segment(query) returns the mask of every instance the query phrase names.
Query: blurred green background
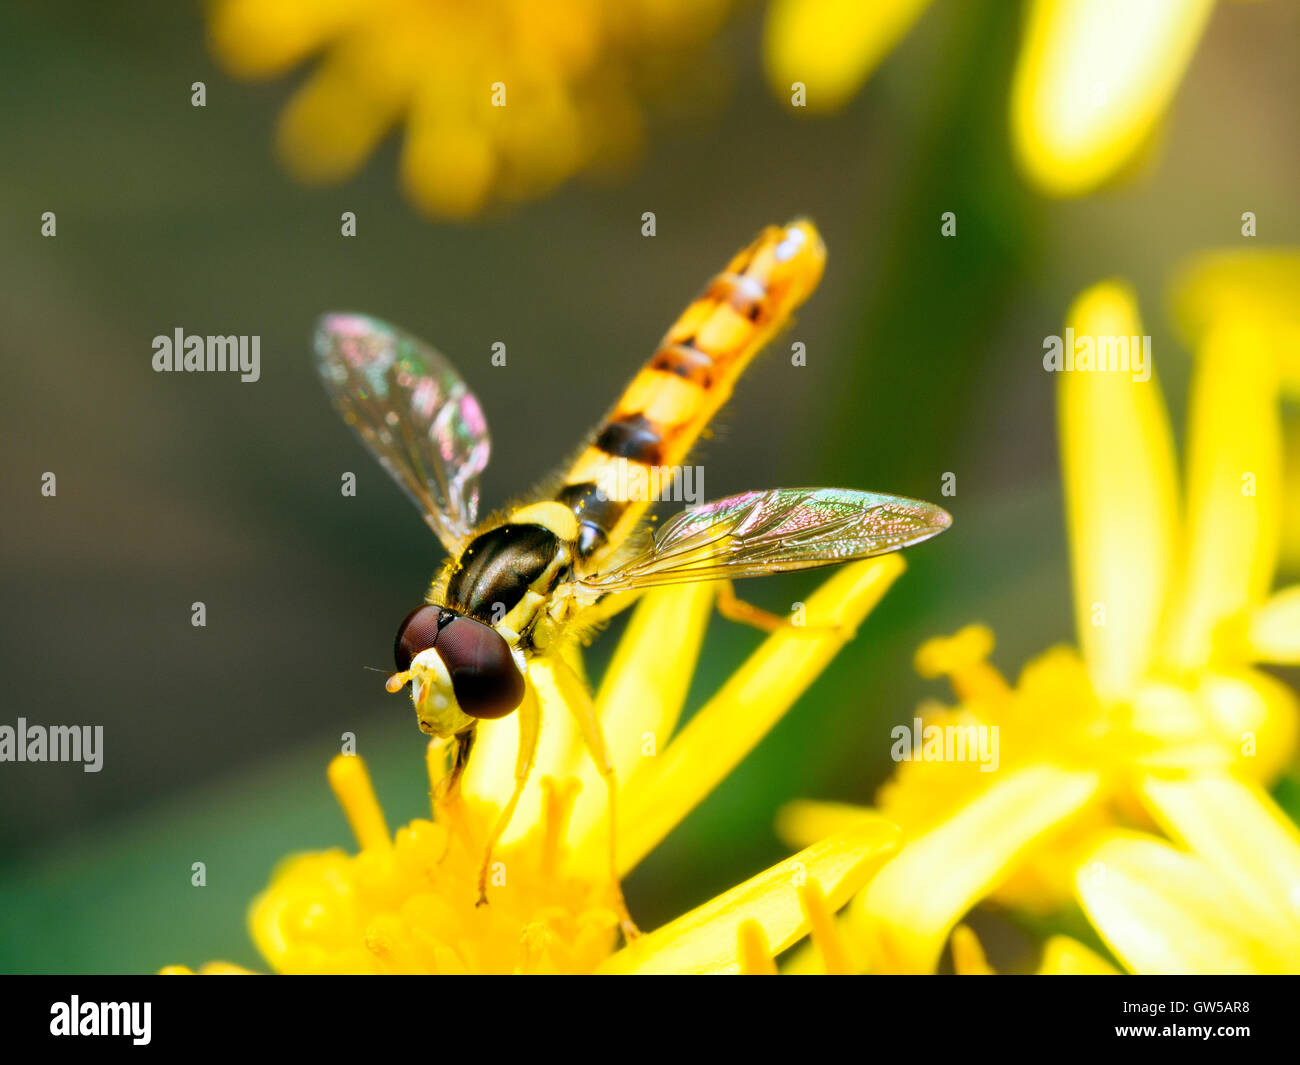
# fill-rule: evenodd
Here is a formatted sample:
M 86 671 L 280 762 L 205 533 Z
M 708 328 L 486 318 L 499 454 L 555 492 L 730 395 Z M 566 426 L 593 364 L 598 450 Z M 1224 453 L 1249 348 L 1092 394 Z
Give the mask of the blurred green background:
M 643 927 L 653 927 L 784 855 L 770 825 L 780 803 L 801 796 L 868 802 L 888 771 L 889 727 L 941 688 L 915 678 L 910 659 L 920 640 L 979 618 L 995 627 L 1004 670 L 1073 634 L 1054 428 L 1054 381 L 1041 371 L 1042 337 L 1058 332 L 1072 295 L 1099 278 L 1121 273 L 1137 285 L 1175 423 L 1180 425 L 1188 366 L 1163 312 L 1163 279 L 1185 254 L 1238 242 L 1241 211 L 1257 212 L 1262 244 L 1300 243 L 1296 198 L 1300 18 L 1295 4 L 1224 5 L 1216 12 L 1146 169 L 1131 183 L 1078 202 L 1045 202 L 1012 169 L 1005 108 L 1021 13 L 1012 2 L 936 3 L 846 110 L 831 118 L 794 118 L 771 99 L 758 66 L 760 11 L 751 6 L 729 24 L 711 55 L 731 88 L 710 114 L 657 131 L 643 164 L 622 185 L 569 184 L 555 196 L 467 226 L 420 220 L 397 192 L 394 141 L 342 188 L 301 189 L 276 168 L 269 143 L 276 114 L 305 73 L 254 87 L 227 78 L 206 53 L 199 9 L 166 1 L 7 3 L 0 13 L 0 340 L 4 347 L 4 492 L 5 722 L 103 723 L 106 763 L 97 775 L 73 765 L 0 764 L 0 971 L 143 971 L 218 957 L 262 968 L 244 930 L 244 908 L 284 853 L 352 842 L 323 774 L 344 730 L 356 733 L 392 825 L 427 812 L 422 740 L 408 707 L 361 666 L 388 667 L 395 624 L 419 599 L 441 552 L 409 504 L 332 413 L 307 358 L 310 323 L 324 309 L 360 309 L 399 323 L 443 349 L 478 393 L 492 427 L 494 456 L 483 486 L 488 507 L 517 496 L 569 455 L 698 287 L 764 224 L 810 214 L 830 248 L 827 277 L 796 325 L 809 365 L 796 369 L 782 353 L 756 363 L 702 454 L 707 496 L 782 484 L 837 484 L 932 498 L 954 511 L 955 530 L 909 555 L 909 571 L 841 657 L 756 752 L 630 878 L 628 898 Z M 151 338 L 175 329 L 262 336 L 261 382 L 151 372 Z M 720 621 L 713 625 L 690 705 L 697 706 L 758 642 L 758 635 Z M 750 598 L 782 611 L 818 582 L 810 575 L 751 583 Z M 597 674 L 620 630 L 615 625 L 588 657 Z M 358 473 L 358 498 L 340 498 L 339 474 Z M 939 237 L 941 212 L 957 212 L 958 238 Z M 338 236 L 343 210 L 358 213 L 358 237 Z M 57 212 L 58 238 L 40 237 L 41 212 Z M 190 887 L 191 862 L 207 863 L 208 887 Z M 45 470 L 58 473 L 57 499 L 38 493 Z M 192 81 L 208 84 L 207 108 L 190 106 Z M 508 344 L 508 368 L 489 365 L 493 342 Z M 656 211 L 658 236 L 640 236 L 640 215 Z M 190 626 L 193 601 L 207 603 L 207 628 Z M 939 495 L 944 472 L 957 473 L 956 498 Z

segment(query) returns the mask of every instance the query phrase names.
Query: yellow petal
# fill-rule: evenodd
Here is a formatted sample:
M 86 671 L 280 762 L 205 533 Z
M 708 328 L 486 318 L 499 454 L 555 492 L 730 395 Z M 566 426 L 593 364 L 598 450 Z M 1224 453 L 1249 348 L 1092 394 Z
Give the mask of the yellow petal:
M 1262 605 L 1251 612 L 1245 634 L 1246 648 L 1253 660 L 1277 664 L 1300 665 L 1300 585 L 1293 585 L 1276 593 Z
M 982 946 L 973 930 L 965 925 L 959 925 L 952 931 L 951 946 L 954 970 L 957 975 L 995 975 L 995 971 L 989 964 Z
M 878 816 L 872 809 L 852 804 L 807 800 L 797 800 L 787 804 L 778 811 L 775 827 L 778 838 L 791 847 L 805 847 L 818 840 L 850 828 L 863 821 Z
M 825 975 L 826 971 L 821 953 L 810 938 L 792 947 L 782 961 L 778 971 L 783 975 Z M 853 940 L 845 933 L 852 932 L 841 916 L 837 922 L 841 928 L 844 941 L 852 948 Z M 864 954 L 861 966 L 852 970 L 865 972 L 868 961 Z
M 644 740 L 652 736 L 658 749 L 666 745 L 675 728 L 686 699 L 713 606 L 715 586 L 709 582 L 648 590 L 633 612 L 613 658 L 604 675 L 596 701 L 616 769 L 625 776 L 643 763 Z
M 1186 573 L 1168 655 L 1174 664 L 1187 670 L 1202 667 L 1210 660 L 1214 631 L 1222 622 L 1263 601 L 1271 585 L 1277 561 L 1282 493 L 1281 432 L 1274 363 L 1265 333 L 1248 325 L 1226 322 L 1211 330 L 1198 356 L 1190 401 L 1188 445 Z
M 1134 973 L 1194 974 L 1276 972 L 1283 964 L 1263 939 L 1260 931 L 1241 910 L 1242 899 L 1206 862 L 1150 837 L 1110 836 L 1085 855 L 1076 877 L 1076 892 L 1090 920 L 1113 953 Z
M 785 627 L 770 635 L 656 759 L 642 768 L 626 790 L 620 817 L 619 861 L 624 871 L 632 867 L 667 835 L 759 741 L 817 677 L 905 568 L 901 558 L 894 554 L 850 564 L 839 569 L 807 600 L 806 627 Z M 599 858 L 599 843 L 593 835 L 584 846 L 588 858 Z
M 1194 258 L 1179 270 L 1170 286 L 1171 311 L 1190 349 L 1198 347 L 1211 328 L 1225 322 L 1249 323 L 1266 330 L 1272 339 L 1283 387 L 1294 396 L 1300 396 L 1300 250 L 1264 248 L 1259 250 L 1209 252 Z
M 577 752 L 583 749 L 581 738 L 556 676 L 556 670 L 568 667 L 540 655 L 529 663 L 528 683 L 540 701 L 540 728 L 535 762 L 509 827 L 502 838 L 503 845 L 519 839 L 540 823 L 545 799 L 542 782 L 547 777 L 561 778 L 567 774 Z M 466 796 L 491 804 L 499 809 L 505 805 L 513 789 L 520 716 L 512 714 L 504 718 L 479 722 L 476 742 L 461 785 Z
M 598 971 L 604 973 L 733 973 L 739 970 L 738 934 L 741 923 L 753 920 L 776 956 L 809 932 L 809 922 L 800 904 L 799 886 L 816 879 L 831 910 L 838 909 L 862 886 L 879 861 L 897 846 L 898 828 L 881 817 L 873 822 L 811 846 L 657 930 L 643 936 L 608 959 Z
M 1051 937 L 1045 945 L 1038 971 L 1038 975 L 1118 975 L 1117 970 L 1105 959 L 1080 942 L 1068 936 L 1057 935 Z
M 790 101 L 793 83 L 802 83 L 807 87 L 806 109 L 823 112 L 839 108 L 856 92 L 878 64 L 912 26 L 928 4 L 926 0 L 775 0 L 767 6 L 764 33 L 764 59 L 769 82 L 778 98 Z
M 463 219 L 471 217 L 481 211 L 489 199 L 498 169 L 498 159 L 490 136 L 482 125 L 468 121 L 447 121 L 437 116 L 430 119 L 421 118 L 417 112 L 409 125 L 402 152 L 400 172 L 403 188 L 415 206 L 430 216 Z
M 1160 621 L 1177 543 L 1176 469 L 1170 428 L 1156 378 L 1134 381 L 1130 372 L 1077 370 L 1059 373 L 1059 418 L 1078 637 L 1096 689 L 1103 698 L 1123 697 L 1146 670 Z M 1081 338 L 1140 337 L 1143 332 L 1131 290 L 1118 282 L 1103 282 L 1082 293 L 1067 316 L 1078 346 Z
M 1171 311 L 1190 347 L 1198 348 L 1212 329 L 1226 323 L 1253 325 L 1267 336 L 1279 375 L 1279 389 L 1292 398 L 1300 398 L 1300 250 L 1267 248 L 1258 250 L 1209 252 L 1191 260 L 1176 276 L 1170 287 Z M 1291 420 L 1283 426 L 1286 486 L 1282 494 L 1282 551 L 1288 573 L 1300 570 L 1300 442 L 1300 431 Z
M 1266 785 L 1270 784 L 1290 765 L 1295 752 L 1300 718 L 1300 703 L 1294 690 L 1273 676 L 1256 669 L 1240 668 L 1232 671 L 1209 671 L 1198 676 L 1195 694 L 1198 705 L 1208 716 L 1213 735 L 1229 758 L 1223 766 L 1247 779 Z
M 714 586 L 708 582 L 649 590 L 637 606 L 604 677 L 595 702 L 621 789 L 626 789 L 642 765 L 654 765 L 653 759 L 668 745 L 685 702 L 713 606 Z M 604 820 L 606 788 L 585 750 L 578 750 L 565 771 L 577 778 L 582 786 L 570 824 L 568 839 L 574 844 Z
M 1153 815 L 1171 836 L 1185 844 L 1208 864 L 1250 904 L 1250 925 L 1279 951 L 1290 954 L 1300 968 L 1300 831 L 1262 788 L 1225 775 L 1209 774 L 1167 780 L 1151 778 L 1142 783 L 1142 793 Z
M 1227 735 L 1228 722 L 1255 717 L 1261 705 L 1257 698 L 1248 698 L 1240 685 L 1201 684 L 1203 677 L 1197 676 L 1195 688 L 1163 679 L 1144 679 L 1122 711 L 1128 715 L 1126 740 L 1131 741 L 1130 757 L 1136 765 L 1153 771 L 1228 766 L 1236 755 L 1241 739 Z M 1224 729 L 1215 727 L 1218 708 L 1227 710 Z
M 1281 559 L 1280 568 L 1290 578 L 1300 573 L 1300 420 L 1292 416 L 1284 419 L 1283 429 L 1284 445 L 1284 472 L 1286 486 L 1283 501 L 1283 539 L 1280 548 Z M 1300 398 L 1300 365 L 1293 371 L 1288 371 L 1289 377 L 1283 385 L 1291 394 L 1292 398 Z M 1300 344 L 1296 344 L 1296 350 L 1300 353 Z
M 1010 772 L 934 828 L 911 841 L 879 872 L 855 906 L 877 930 L 879 967 L 887 971 L 932 972 L 950 932 L 960 917 L 1010 873 L 1024 852 L 1082 808 L 1095 793 L 1101 781 L 1096 773 L 1070 771 L 1045 764 Z
M 256 975 L 253 971 L 233 963 L 216 961 L 206 963 L 199 969 L 199 975 Z
M 198 970 L 198 975 L 257 975 L 252 971 L 233 963 L 216 961 L 206 963 Z M 183 965 L 171 965 L 160 969 L 158 975 L 195 975 L 194 971 Z
M 518 200 L 545 195 L 584 164 L 589 145 L 585 144 L 580 112 L 565 86 L 549 76 L 529 86 L 522 98 L 517 96 L 510 107 L 499 110 L 494 142 L 501 158 L 502 193 L 509 199 Z
M 1086 193 L 1116 173 L 1142 147 L 1171 100 L 1196 47 L 1214 3 L 1210 0 L 1036 0 L 1030 6 L 1010 99 L 1012 139 L 1019 160 L 1028 177 L 1049 195 L 1068 196 Z
M 285 71 L 319 48 L 351 23 L 362 10 L 361 0 L 315 0 L 311 4 L 297 0 L 219 0 L 210 6 L 208 21 L 208 40 L 213 53 L 232 74 L 246 78 L 269 77 Z
M 341 181 L 357 170 L 393 125 L 410 96 L 411 86 L 409 57 L 400 54 L 408 42 L 381 35 L 347 38 L 325 58 L 311 78 L 295 93 L 281 115 L 277 130 L 277 147 L 282 160 L 293 175 L 302 181 L 325 183 Z

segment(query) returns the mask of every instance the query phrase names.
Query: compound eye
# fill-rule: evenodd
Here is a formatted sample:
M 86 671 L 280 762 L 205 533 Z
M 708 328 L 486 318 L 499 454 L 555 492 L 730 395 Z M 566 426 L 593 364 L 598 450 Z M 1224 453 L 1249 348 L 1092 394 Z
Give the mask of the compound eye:
M 397 672 L 404 672 L 410 669 L 411 662 L 415 657 L 435 644 L 438 636 L 441 616 L 446 612 L 437 607 L 425 604 L 412 610 L 403 620 L 397 632 L 394 649 Z
M 456 615 L 444 623 L 436 644 L 436 650 L 450 676 L 457 704 L 464 713 L 475 718 L 494 719 L 506 716 L 518 707 L 524 696 L 525 681 L 504 638 L 492 628 L 467 617 Z

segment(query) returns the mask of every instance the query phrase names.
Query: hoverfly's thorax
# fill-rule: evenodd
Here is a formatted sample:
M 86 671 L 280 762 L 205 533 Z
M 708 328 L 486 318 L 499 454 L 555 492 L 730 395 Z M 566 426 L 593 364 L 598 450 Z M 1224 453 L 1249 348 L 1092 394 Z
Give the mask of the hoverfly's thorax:
M 565 554 L 563 542 L 555 532 L 541 524 L 509 523 L 488 531 L 474 539 L 461 555 L 458 566 L 449 578 L 446 593 L 447 605 L 452 609 L 492 623 L 498 622 L 512 611 L 534 585 L 551 571 L 558 579 L 560 557 Z

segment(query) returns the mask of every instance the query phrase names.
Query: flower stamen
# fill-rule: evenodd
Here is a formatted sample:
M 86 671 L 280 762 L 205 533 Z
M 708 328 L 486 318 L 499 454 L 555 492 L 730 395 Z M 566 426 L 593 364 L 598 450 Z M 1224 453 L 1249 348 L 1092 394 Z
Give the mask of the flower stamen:
M 800 906 L 809 923 L 811 939 L 822 960 L 827 975 L 849 975 L 853 970 L 847 945 L 819 883 L 815 880 L 810 880 L 798 890 Z
M 917 651 L 914 662 L 916 670 L 923 678 L 947 676 L 957 698 L 961 701 L 1000 700 L 1010 693 L 1010 688 L 1001 673 L 986 660 L 994 647 L 994 636 L 990 629 L 982 625 L 968 625 L 950 637 L 936 637 L 925 641 Z
M 391 838 L 385 819 L 363 760 L 359 756 L 339 754 L 332 759 L 328 768 L 328 778 L 337 799 L 362 850 L 391 848 Z
M 777 975 L 777 968 L 771 954 L 765 934 L 757 921 L 751 919 L 743 921 L 738 927 L 737 936 L 739 970 L 742 975 Z
M 951 947 L 954 970 L 957 975 L 995 975 L 995 971 L 989 964 L 982 946 L 975 932 L 965 924 L 956 926 L 951 935 Z

